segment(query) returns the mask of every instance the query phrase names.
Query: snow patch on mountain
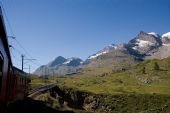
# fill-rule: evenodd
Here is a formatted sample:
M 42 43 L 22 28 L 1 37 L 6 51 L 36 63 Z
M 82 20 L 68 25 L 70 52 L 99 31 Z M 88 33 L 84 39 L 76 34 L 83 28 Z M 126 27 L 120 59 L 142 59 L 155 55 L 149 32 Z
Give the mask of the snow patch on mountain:
M 83 64 L 84 62 L 85 61 L 81 61 L 80 64 Z
M 89 61 L 91 59 L 93 59 L 104 54 L 106 54 L 112 51 L 117 50 L 121 50 L 124 46 L 124 44 L 114 45 L 116 44 L 110 44 L 110 45 L 105 47 L 104 49 L 100 51 L 95 54 L 92 55 L 88 57 Z
M 132 47 L 132 49 L 137 50 L 138 48 L 139 47 L 136 46 Z
M 68 64 L 74 59 L 67 59 L 67 61 L 62 64 Z
M 104 51 L 93 55 L 88 58 L 89 59 L 93 59 L 101 55 L 108 53 L 110 51 Z
M 163 46 L 170 46 L 170 44 L 163 44 Z
M 168 32 L 164 34 L 163 33 L 162 37 L 168 37 L 170 40 L 170 32 Z
M 136 45 L 138 45 L 140 47 L 152 46 L 154 44 L 152 42 L 143 40 L 137 39 Z
M 118 49 L 118 46 L 114 44 L 110 44 L 112 45 L 107 46 L 111 48 Z
M 156 37 L 160 37 L 158 36 L 160 35 L 154 32 L 151 32 L 146 34 L 152 35 Z

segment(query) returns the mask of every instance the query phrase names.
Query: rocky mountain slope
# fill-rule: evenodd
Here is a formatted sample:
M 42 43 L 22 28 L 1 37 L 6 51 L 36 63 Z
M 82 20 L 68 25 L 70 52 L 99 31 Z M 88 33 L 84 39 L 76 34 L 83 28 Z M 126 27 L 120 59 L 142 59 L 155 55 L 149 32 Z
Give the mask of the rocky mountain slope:
M 81 74 L 96 75 L 107 73 L 113 73 L 119 71 L 124 71 L 131 67 L 132 66 L 139 62 L 139 60 L 135 58 L 135 57 L 130 54 L 129 54 L 128 50 L 126 46 L 128 45 L 124 44 L 121 44 L 119 45 L 110 45 L 97 53 L 89 57 L 84 63 L 83 67 L 82 72 Z
M 170 52 L 166 52 L 169 51 L 170 47 L 170 32 L 166 33 L 161 36 L 158 34 L 153 32 L 149 33 L 148 33 L 141 31 L 136 37 L 131 40 L 126 44 L 119 44 L 117 45 L 113 44 L 109 46 L 104 48 L 104 49 L 98 52 L 97 53 L 90 56 L 89 57 L 88 59 L 92 59 L 96 58 L 105 54 L 107 54 L 116 50 L 120 50 L 120 51 L 124 50 L 125 51 L 130 55 L 134 56 L 135 58 L 144 59 L 142 60 L 149 58 L 155 58 L 159 59 L 168 58 L 166 57 L 170 56 Z M 158 55 L 162 54 L 161 55 L 161 56 Z
M 159 59 L 168 58 L 166 57 L 170 56 L 170 37 L 167 37 L 170 35 L 168 35 L 169 33 L 164 34 L 161 36 L 158 34 L 151 32 L 153 33 L 149 33 L 141 32 L 137 35 L 137 37 L 133 39 L 128 43 L 129 49 L 131 51 L 133 51 L 133 55 L 135 56 L 139 55 L 141 57 L 139 58 L 146 59 L 152 59 L 154 58 Z

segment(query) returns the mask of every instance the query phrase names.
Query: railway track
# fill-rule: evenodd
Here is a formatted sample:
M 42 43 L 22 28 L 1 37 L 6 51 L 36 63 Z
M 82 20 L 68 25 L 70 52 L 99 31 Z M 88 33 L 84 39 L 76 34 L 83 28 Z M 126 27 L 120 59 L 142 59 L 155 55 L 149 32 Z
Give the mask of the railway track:
M 25 98 L 25 99 L 21 101 L 17 101 L 9 106 L 8 107 L 7 112 L 5 113 L 74 113 L 73 111 L 63 110 L 59 111 L 61 110 L 54 109 L 46 105 L 40 101 L 35 99 L 37 96 L 45 92 L 46 92 L 51 89 L 57 86 L 55 85 L 57 84 L 47 84 L 49 85 L 45 85 L 41 87 L 31 90 L 28 92 L 28 96 L 27 97 L 29 98 Z
M 28 92 L 28 97 L 34 98 L 35 97 L 40 94 L 49 90 L 55 87 L 57 85 L 53 83 L 50 84 L 46 85 L 45 85 L 41 87 L 31 90 Z

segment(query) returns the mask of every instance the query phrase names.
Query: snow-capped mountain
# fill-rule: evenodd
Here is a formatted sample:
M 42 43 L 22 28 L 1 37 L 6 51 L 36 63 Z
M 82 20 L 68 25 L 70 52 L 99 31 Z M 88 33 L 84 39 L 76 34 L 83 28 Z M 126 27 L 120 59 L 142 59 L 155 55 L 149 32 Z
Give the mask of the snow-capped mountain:
M 107 54 L 108 53 L 113 49 L 117 49 L 117 46 L 113 44 L 110 45 L 106 47 L 102 50 L 98 52 L 97 53 L 92 55 L 88 57 L 88 59 L 92 59 L 97 57 L 101 55 Z
M 60 65 L 61 65 L 69 60 L 67 60 L 67 59 L 61 56 L 59 56 L 55 58 L 55 59 L 46 65 L 49 67 L 54 67 Z
M 161 59 L 170 56 L 170 32 L 163 34 L 162 36 L 157 33 L 153 32 L 146 33 L 146 32 L 141 31 L 136 37 L 131 40 L 126 44 L 121 44 L 117 45 L 113 44 L 106 47 L 100 51 L 95 54 L 92 55 L 88 57 L 88 60 L 92 60 L 99 57 L 110 53 L 116 51 L 123 51 L 127 53 L 131 56 L 133 56 L 138 59 L 142 59 L 155 58 Z
M 133 49 L 135 51 L 140 54 L 148 54 L 148 53 L 156 48 L 159 48 L 157 47 L 161 46 L 162 43 L 159 35 L 155 33 L 151 32 L 153 33 L 146 33 L 142 31 L 133 39 L 128 42 L 129 48 Z
M 46 65 L 41 66 L 37 69 L 36 70 L 34 73 L 34 74 L 42 76 L 40 75 L 64 75 L 78 72 L 80 68 L 83 61 L 79 58 L 74 58 L 76 57 L 71 58 L 67 58 L 67 59 L 61 56 L 56 57 L 53 61 L 52 61 Z
M 89 61 L 91 59 L 97 58 L 97 57 L 111 52 L 117 50 L 122 50 L 126 48 L 124 48 L 125 44 L 120 44 L 118 45 L 112 44 L 108 46 L 107 46 L 102 50 L 98 52 L 97 53 L 92 55 L 88 57 Z

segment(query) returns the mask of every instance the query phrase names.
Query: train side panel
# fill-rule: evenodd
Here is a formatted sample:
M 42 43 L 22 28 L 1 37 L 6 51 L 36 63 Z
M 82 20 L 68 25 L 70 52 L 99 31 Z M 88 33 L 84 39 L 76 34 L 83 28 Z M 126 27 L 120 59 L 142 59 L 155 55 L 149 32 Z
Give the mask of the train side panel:
M 8 76 L 7 78 L 8 72 L 8 58 L 5 51 L 1 40 L 0 41 L 0 55 L 1 65 L 0 63 L 1 67 L 1 70 L 0 68 L 1 72 L 1 73 L 0 77 L 1 75 L 0 80 L 0 102 L 1 106 L 3 106 L 4 108 L 4 106 L 8 100 L 7 99 L 6 94 L 7 90 L 6 92 L 7 88 L 7 80 Z
M 15 87 L 14 88 L 14 92 L 13 90 L 14 98 L 13 96 L 14 101 L 19 100 L 25 99 L 23 98 L 26 96 L 27 92 L 27 83 L 28 85 L 27 80 L 26 74 L 27 76 L 27 74 L 22 71 L 18 69 L 14 68 L 15 83 L 14 85 Z
M 25 95 L 25 88 L 22 83 L 22 77 L 15 75 L 16 76 L 15 80 L 16 78 L 16 82 L 14 92 L 14 96 L 13 100 L 15 101 L 24 99 Z

